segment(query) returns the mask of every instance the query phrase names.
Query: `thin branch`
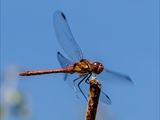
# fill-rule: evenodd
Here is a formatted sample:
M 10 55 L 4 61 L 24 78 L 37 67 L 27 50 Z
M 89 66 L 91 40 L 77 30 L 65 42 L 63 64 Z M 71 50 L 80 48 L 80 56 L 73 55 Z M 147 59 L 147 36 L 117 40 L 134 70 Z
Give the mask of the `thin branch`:
M 88 100 L 88 107 L 87 108 L 85 120 L 95 120 L 96 116 L 97 109 L 98 105 L 99 98 L 101 90 L 101 83 L 100 85 L 99 81 L 97 81 L 95 77 L 91 77 L 93 78 L 89 81 L 90 83 L 90 90 Z

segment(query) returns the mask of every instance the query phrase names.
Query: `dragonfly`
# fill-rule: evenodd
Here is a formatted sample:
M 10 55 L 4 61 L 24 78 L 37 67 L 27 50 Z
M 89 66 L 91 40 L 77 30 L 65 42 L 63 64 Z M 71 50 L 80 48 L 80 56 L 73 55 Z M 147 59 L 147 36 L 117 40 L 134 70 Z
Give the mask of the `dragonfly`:
M 101 75 L 105 82 L 105 80 L 124 82 L 127 83 L 132 84 L 132 81 L 130 77 L 124 74 L 112 71 L 105 68 L 104 67 L 100 62 L 92 62 L 86 59 L 84 59 L 83 54 L 79 46 L 75 40 L 70 29 L 67 19 L 63 12 L 59 11 L 55 11 L 53 17 L 55 33 L 56 33 L 57 39 L 59 43 L 64 51 L 69 57 L 71 59 L 68 59 L 65 57 L 59 52 L 57 52 L 57 57 L 59 62 L 61 66 L 62 67 L 58 69 L 46 70 L 38 70 L 26 71 L 19 74 L 21 76 L 28 76 L 39 75 L 55 73 L 64 73 L 64 79 L 65 81 L 69 81 L 70 75 L 76 74 L 76 78 L 72 79 L 71 83 L 69 83 L 75 91 L 76 92 L 81 92 L 82 94 L 85 98 L 87 101 L 87 93 L 88 95 L 86 88 L 89 87 L 89 81 L 94 74 L 94 76 L 98 75 L 101 80 Z M 111 101 L 109 97 L 106 93 L 101 90 L 100 97 L 100 101 L 106 104 L 111 104 Z

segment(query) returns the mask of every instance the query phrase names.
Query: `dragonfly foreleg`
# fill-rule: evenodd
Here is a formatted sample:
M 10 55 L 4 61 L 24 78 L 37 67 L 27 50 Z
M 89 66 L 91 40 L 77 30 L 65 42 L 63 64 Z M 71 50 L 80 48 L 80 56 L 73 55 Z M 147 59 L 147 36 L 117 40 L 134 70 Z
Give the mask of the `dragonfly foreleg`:
M 80 87 L 80 85 L 84 80 L 86 81 L 90 78 L 92 74 L 88 74 L 78 83 L 78 87 L 80 91 L 87 101 L 87 98 L 83 92 Z M 86 79 L 87 80 L 85 80 L 85 79 Z
M 86 85 L 87 84 L 89 84 L 89 78 L 90 78 L 92 74 L 85 80 Z M 94 78 L 96 75 L 95 73 Z

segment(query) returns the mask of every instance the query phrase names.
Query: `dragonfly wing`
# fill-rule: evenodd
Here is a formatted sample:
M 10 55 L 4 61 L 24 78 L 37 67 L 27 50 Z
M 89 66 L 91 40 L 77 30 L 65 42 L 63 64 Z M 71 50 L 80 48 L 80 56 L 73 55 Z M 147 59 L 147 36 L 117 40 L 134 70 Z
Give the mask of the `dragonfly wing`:
M 60 64 L 62 68 L 64 68 L 70 66 L 74 64 L 73 62 L 66 58 L 59 52 L 57 52 L 57 57 Z
M 57 52 L 57 57 L 60 64 L 62 68 L 69 67 L 67 66 L 72 66 L 74 63 L 68 59 L 63 56 L 60 52 Z M 79 74 L 77 73 L 72 74 L 68 73 L 64 73 L 64 78 L 65 82 L 67 80 L 68 83 L 71 88 L 74 89 L 73 86 L 73 80 L 77 78 L 79 78 Z M 77 80 L 75 83 L 76 88 L 77 87 L 78 81 L 81 79 Z
M 108 94 L 107 96 L 101 89 L 100 98 L 99 97 L 100 101 L 106 104 L 112 104 L 112 103 L 109 97 L 108 98 Z
M 105 68 L 101 74 L 97 76 L 98 80 L 102 80 L 103 78 L 103 82 L 106 81 L 108 83 L 121 84 L 123 85 L 128 84 L 126 85 L 131 84 L 132 86 L 133 83 L 130 77 L 124 74 L 116 72 L 106 69 Z
M 60 64 L 62 68 L 63 68 L 73 65 L 74 63 L 66 58 L 59 52 L 57 52 L 57 57 Z M 71 73 L 64 73 L 64 80 L 66 81 L 68 77 L 70 74 Z
M 60 11 L 56 11 L 54 14 L 54 18 L 53 16 L 54 22 L 54 26 L 57 38 L 59 43 L 68 56 L 75 62 L 76 62 L 82 59 L 83 57 L 83 56 L 82 52 L 80 48 L 76 42 L 72 34 L 70 29 L 66 18 L 64 14 Z

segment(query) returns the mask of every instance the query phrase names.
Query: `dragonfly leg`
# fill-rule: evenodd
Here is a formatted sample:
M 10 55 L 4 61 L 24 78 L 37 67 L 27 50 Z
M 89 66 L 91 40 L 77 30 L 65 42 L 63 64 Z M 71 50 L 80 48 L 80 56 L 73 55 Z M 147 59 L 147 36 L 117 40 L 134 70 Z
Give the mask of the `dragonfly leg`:
M 83 77 L 81 76 L 79 76 L 79 77 L 73 80 L 73 84 L 74 90 L 76 94 L 76 97 L 79 98 L 77 93 L 75 85 L 75 81 L 76 81 L 81 78 Z
M 90 84 L 89 82 L 89 78 L 90 78 L 92 74 L 90 74 L 90 75 L 85 81 L 85 83 Z M 96 77 L 96 74 L 93 76 Z
M 83 91 L 81 90 L 80 85 L 84 80 L 86 81 L 88 81 L 88 80 L 91 77 L 92 74 L 88 74 L 78 83 L 78 87 L 83 96 L 85 97 L 86 100 L 87 100 L 87 98 L 83 92 Z M 85 80 L 86 79 L 86 80 Z

